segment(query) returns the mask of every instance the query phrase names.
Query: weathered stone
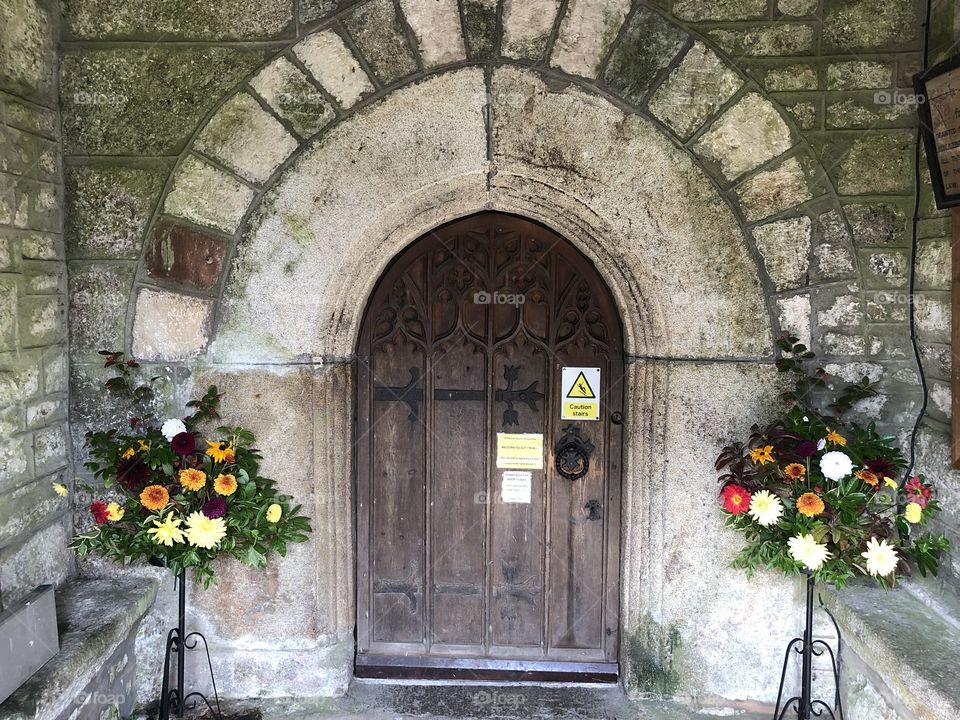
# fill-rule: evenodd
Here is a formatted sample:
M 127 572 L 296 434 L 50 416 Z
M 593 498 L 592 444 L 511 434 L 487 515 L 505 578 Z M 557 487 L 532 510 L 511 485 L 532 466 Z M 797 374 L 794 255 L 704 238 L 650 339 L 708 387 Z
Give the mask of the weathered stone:
M 503 8 L 503 30 L 502 51 L 505 56 L 519 59 L 536 60 L 543 56 L 561 3 L 557 0 L 538 0 L 534 2 L 518 0 L 505 0 Z
M 195 148 L 218 160 L 248 180 L 258 183 L 264 183 L 280 165 L 298 146 L 297 142 L 274 117 L 265 111 L 250 95 L 240 92 L 224 103 L 199 134 L 194 142 Z
M 300 22 L 304 24 L 309 24 L 321 19 L 334 12 L 339 8 L 338 0 L 300 0 L 299 5 L 299 14 Z
M 162 220 L 154 229 L 144 260 L 148 272 L 151 277 L 205 290 L 217 285 L 223 265 L 226 248 L 225 239 L 201 232 L 187 226 Z
M 928 292 L 916 293 L 914 301 L 914 310 L 918 335 L 926 341 L 950 343 L 950 328 L 951 310 L 949 294 Z
M 13 127 L 52 139 L 56 139 L 59 133 L 57 115 L 54 110 L 30 103 L 16 96 L 0 91 L 0 103 L 3 107 L 5 114 L 5 123 Z
M 821 355 L 833 356 L 861 356 L 865 353 L 866 344 L 862 335 L 852 336 L 831 332 L 824 332 L 819 339 L 819 347 Z
M 292 125 L 295 132 L 302 138 L 310 137 L 325 127 L 334 118 L 334 112 L 321 91 L 314 85 L 288 60 L 281 56 L 264 68 L 251 82 L 251 86 L 273 109 L 282 118 L 286 120 Z
M 929 373 L 936 377 L 947 379 L 951 377 L 952 354 L 950 345 L 925 343 L 921 345 L 921 353 L 925 370 Z
M 410 26 L 418 42 L 419 52 L 423 65 L 428 68 L 465 59 L 466 55 L 461 30 L 460 16 L 456 0 L 400 0 L 400 4 L 405 20 Z
M 697 142 L 695 148 L 697 153 L 718 164 L 724 175 L 731 180 L 781 154 L 790 148 L 792 143 L 789 129 L 774 106 L 755 92 L 743 97 L 739 102 L 724 113 Z
M 408 43 L 403 26 L 391 0 L 368 0 L 347 17 L 344 21 L 348 31 L 354 39 L 360 51 L 380 80 L 385 84 L 391 84 L 401 78 L 411 74 L 417 70 L 417 61 Z
M 18 337 L 18 290 L 16 278 L 0 277 L 0 350 L 7 351 L 16 349 Z
M 649 104 L 650 112 L 674 130 L 679 137 L 685 140 L 738 91 L 743 84 L 742 78 L 702 43 L 696 42 L 651 98 Z
M 778 291 L 800 287 L 806 284 L 809 262 L 811 223 L 808 217 L 803 216 L 795 218 L 769 223 L 755 227 L 753 233 L 757 246 L 774 287 Z
M 50 140 L 6 126 L 0 134 L 0 172 L 29 177 L 40 180 L 59 182 L 59 156 L 57 144 Z
M 916 260 L 916 281 L 918 289 L 945 290 L 950 289 L 951 281 L 951 241 L 945 239 L 926 239 L 919 242 Z
M 716 29 L 708 31 L 707 35 L 717 42 L 721 48 L 732 55 L 764 57 L 807 55 L 814 49 L 815 37 L 812 26 L 807 24 L 781 23 L 763 27 L 744 29 Z
M 59 347 L 52 349 L 48 352 L 43 364 L 43 391 L 48 394 L 65 392 L 67 388 L 67 371 L 68 359 L 64 348 Z
M 854 241 L 858 246 L 864 246 L 900 244 L 906 242 L 906 214 L 904 208 L 892 203 L 865 203 L 845 205 L 844 209 L 850 225 Z
M 812 197 L 805 174 L 797 158 L 792 157 L 773 169 L 757 173 L 739 186 L 736 191 L 746 218 L 750 221 L 760 220 L 806 201 Z
M 139 257 L 150 215 L 157 202 L 168 172 L 168 167 L 100 165 L 72 167 L 67 170 L 65 181 L 66 216 L 64 233 L 69 258 L 98 258 L 135 259 Z
M 34 434 L 34 467 L 36 475 L 40 477 L 62 469 L 68 464 L 68 440 L 64 425 L 37 430 Z M 45 489 L 49 491 L 49 483 Z
M 778 317 L 778 322 L 781 332 L 787 332 L 795 336 L 807 347 L 811 347 L 811 309 L 809 295 L 804 293 L 777 299 Z
M 373 92 L 374 88 L 366 74 L 340 36 L 332 31 L 323 31 L 310 35 L 293 48 L 295 54 L 311 73 L 334 98 L 341 107 L 348 108 L 352 106 L 364 96 Z
M 76 356 L 93 355 L 102 350 L 110 350 L 124 347 L 127 307 L 133 283 L 134 268 L 128 265 L 107 265 L 103 264 L 81 265 L 74 264 L 71 268 L 69 283 L 69 316 L 71 352 Z
M 606 83 L 625 99 L 638 106 L 657 76 L 680 51 L 688 36 L 683 30 L 668 22 L 660 15 L 640 6 L 631 19 L 621 39 L 612 54 L 605 75 Z
M 552 54 L 551 63 L 569 73 L 591 78 L 596 77 L 601 63 L 615 38 L 630 8 L 630 0 L 570 0 L 560 26 Z
M 817 124 L 818 111 L 816 103 L 812 101 L 799 101 L 784 104 L 784 109 L 789 116 L 794 120 L 801 129 L 806 130 L 814 129 Z
M 814 14 L 818 8 L 819 0 L 778 0 L 777 5 L 778 10 L 783 14 L 796 17 Z
M 0 552 L 0 584 L 3 588 L 5 604 L 10 607 L 40 584 L 61 585 L 71 573 L 74 563 L 74 552 L 68 547 L 72 536 L 72 525 L 69 516 L 56 521 L 33 535 L 23 544 L 7 548 Z
M 157 3 L 146 0 L 132 0 L 121 2 L 105 2 L 94 0 L 67 0 L 64 4 L 67 30 L 74 38 L 94 40 L 120 39 L 197 40 L 262 39 L 281 36 L 292 22 L 293 0 L 226 0 L 215 3 L 193 2 L 169 2 Z
M 952 392 L 950 384 L 943 382 L 934 380 L 930 382 L 929 390 L 929 401 L 928 410 L 932 418 L 944 422 L 949 422 L 951 418 Z
M 860 50 L 885 48 L 894 49 L 901 48 L 913 42 L 917 36 L 919 25 L 919 3 L 912 0 L 827 0 L 824 14 L 823 39 L 826 47 L 845 52 Z
M 817 308 L 817 325 L 821 330 L 826 328 L 844 330 L 858 329 L 863 320 L 863 312 L 859 296 L 852 294 L 837 294 L 834 290 L 818 289 L 814 297 L 814 303 Z
M 774 68 L 767 71 L 764 77 L 764 85 L 767 90 L 775 92 L 781 91 L 816 90 L 818 86 L 818 78 L 816 69 L 812 66 L 807 64 L 793 64 Z
M 254 195 L 253 190 L 220 170 L 191 154 L 183 159 L 174 174 L 171 189 L 165 200 L 164 209 L 166 213 L 231 233 L 236 231 Z
M 65 420 L 66 408 L 64 399 L 58 398 L 54 398 L 28 405 L 25 410 L 26 425 L 27 429 L 35 429 L 49 424 L 53 422 L 59 422 Z
M 239 47 L 155 47 L 149 49 L 129 48 L 66 50 L 61 61 L 61 99 L 65 148 L 69 154 L 167 155 L 178 152 L 201 120 L 227 91 L 263 61 L 262 50 Z
M 463 24 L 469 59 L 484 59 L 492 57 L 495 46 L 498 22 L 497 13 L 498 4 L 497 0 L 462 0 Z
M 882 102 L 886 96 L 883 92 L 842 98 L 827 103 L 825 116 L 827 128 L 874 128 L 907 127 L 915 122 L 916 108 L 912 103 Z
M 0 68 L 0 88 L 31 98 L 37 97 L 47 101 L 52 100 L 55 92 L 55 72 L 56 68 L 54 19 L 46 9 L 33 0 L 12 0 L 0 6 L 0 48 L 3 48 L 4 61 Z
M 51 260 L 62 259 L 64 256 L 62 243 L 59 237 L 41 233 L 30 233 L 22 237 L 21 244 L 21 250 L 23 258 L 27 259 L 44 260 Z
M 906 133 L 870 133 L 857 138 L 838 164 L 836 171 L 837 192 L 849 195 L 885 193 L 908 193 L 912 185 L 912 155 L 914 143 L 913 135 Z
M 892 87 L 893 79 L 893 69 L 890 64 L 879 61 L 854 60 L 832 63 L 827 66 L 827 90 L 847 90 L 885 88 Z
M 905 287 L 908 281 L 909 267 L 909 258 L 907 253 L 903 251 L 861 251 L 860 256 L 865 286 L 873 288 L 877 287 L 898 288 Z
M 186 359 L 201 354 L 207 347 L 212 317 L 213 301 L 170 292 L 142 289 L 137 298 L 132 334 L 132 350 L 135 357 L 145 360 L 169 361 Z
M 65 317 L 65 306 L 61 297 L 29 296 L 20 298 L 18 303 L 20 315 L 19 322 L 20 339 L 22 347 L 34 347 L 50 345 L 62 341 L 66 336 Z
M 0 547 L 8 545 L 14 538 L 27 539 L 29 533 L 47 524 L 56 515 L 69 509 L 69 500 L 55 495 L 48 480 L 42 480 L 24 486 L 4 495 L 0 508 Z
M 675 0 L 672 9 L 674 15 L 682 20 L 698 22 L 705 21 L 727 21 L 757 19 L 767 16 L 767 0 Z

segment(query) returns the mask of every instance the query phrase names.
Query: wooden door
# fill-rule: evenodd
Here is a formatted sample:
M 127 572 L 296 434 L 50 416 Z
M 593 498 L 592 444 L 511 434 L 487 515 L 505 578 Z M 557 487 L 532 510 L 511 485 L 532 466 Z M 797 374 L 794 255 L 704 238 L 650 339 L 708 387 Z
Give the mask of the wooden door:
M 593 266 L 569 242 L 538 224 L 504 214 L 482 213 L 441 227 L 412 244 L 394 260 L 380 281 L 367 308 L 357 352 L 357 674 L 362 676 L 616 680 L 617 675 L 623 367 L 622 330 L 613 298 Z M 599 420 L 561 420 L 563 367 L 599 368 Z M 500 496 L 506 470 L 497 467 L 497 433 L 524 433 L 525 442 L 542 434 L 543 458 L 508 477 L 519 480 L 520 495 Z

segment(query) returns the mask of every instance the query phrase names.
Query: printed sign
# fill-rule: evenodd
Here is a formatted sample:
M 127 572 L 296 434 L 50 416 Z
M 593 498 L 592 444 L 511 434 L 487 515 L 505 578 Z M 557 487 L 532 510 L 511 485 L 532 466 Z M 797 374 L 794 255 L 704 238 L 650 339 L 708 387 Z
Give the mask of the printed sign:
M 563 367 L 561 381 L 562 390 L 561 403 L 561 419 L 568 420 L 599 420 L 600 410 L 600 369 L 584 367 Z
M 503 471 L 501 489 L 501 500 L 505 503 L 516 503 L 527 504 L 531 503 L 532 476 L 532 472 L 528 471 L 509 470 L 511 471 Z
M 539 470 L 543 468 L 543 435 L 538 433 L 497 433 L 497 459 L 496 466 L 500 469 L 520 469 Z

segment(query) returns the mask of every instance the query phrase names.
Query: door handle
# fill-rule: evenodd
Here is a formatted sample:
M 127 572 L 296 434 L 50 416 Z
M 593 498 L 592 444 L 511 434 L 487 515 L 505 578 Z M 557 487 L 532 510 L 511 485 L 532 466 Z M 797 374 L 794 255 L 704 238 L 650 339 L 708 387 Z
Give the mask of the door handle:
M 555 468 L 559 475 L 569 480 L 574 481 L 584 477 L 589 470 L 589 458 L 595 448 L 590 440 L 581 436 L 580 428 L 570 425 L 565 428 L 563 434 L 555 447 Z

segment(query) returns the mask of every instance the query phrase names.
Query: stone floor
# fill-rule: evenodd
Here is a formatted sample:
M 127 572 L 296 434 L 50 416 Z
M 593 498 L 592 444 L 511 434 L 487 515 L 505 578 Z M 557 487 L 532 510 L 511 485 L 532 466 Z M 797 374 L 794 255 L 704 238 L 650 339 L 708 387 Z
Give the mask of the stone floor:
M 742 720 L 768 720 L 770 715 L 730 711 L 694 712 L 681 705 L 654 701 L 638 703 L 630 702 L 617 686 L 466 685 L 359 682 L 355 682 L 343 698 L 224 703 L 225 720 L 265 720 L 275 718 L 286 720 L 358 720 L 363 717 L 378 720 L 403 720 L 415 718 L 429 718 L 433 720 L 464 720 L 469 719 L 500 720 L 556 718 L 562 720 L 713 720 L 720 717 Z M 151 716 L 142 716 L 141 720 L 151 720 Z

